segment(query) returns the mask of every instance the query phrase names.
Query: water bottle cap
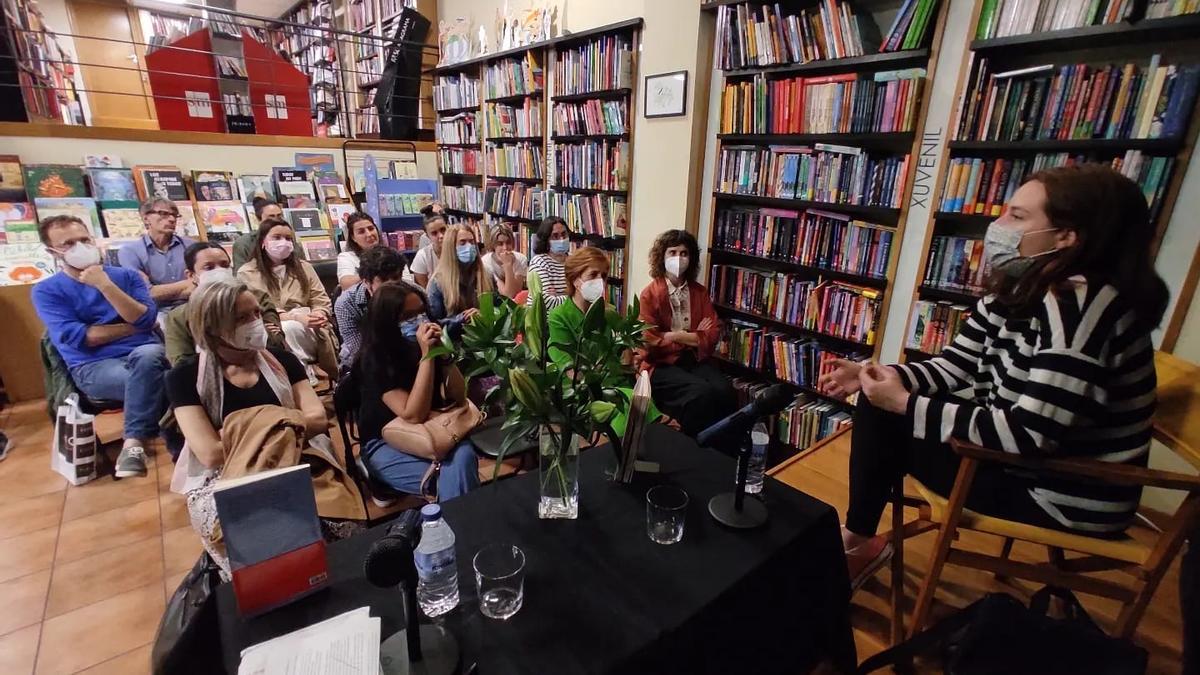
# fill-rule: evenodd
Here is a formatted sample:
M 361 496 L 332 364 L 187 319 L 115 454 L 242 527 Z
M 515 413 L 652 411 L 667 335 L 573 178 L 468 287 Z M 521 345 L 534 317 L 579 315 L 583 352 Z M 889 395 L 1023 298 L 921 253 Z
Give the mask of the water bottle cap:
M 442 517 L 440 504 L 427 504 L 420 509 L 422 520 L 426 522 L 437 520 Z

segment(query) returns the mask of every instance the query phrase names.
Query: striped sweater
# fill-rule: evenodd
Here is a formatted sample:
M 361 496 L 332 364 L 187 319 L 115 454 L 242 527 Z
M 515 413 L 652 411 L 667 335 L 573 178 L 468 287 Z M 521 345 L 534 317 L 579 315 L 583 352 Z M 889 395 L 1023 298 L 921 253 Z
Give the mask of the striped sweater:
M 992 296 L 983 297 L 961 331 L 938 359 L 895 366 L 911 393 L 907 412 L 916 438 L 947 441 L 952 437 L 1011 453 L 1066 457 L 1081 456 L 1103 461 L 1146 466 L 1157 387 L 1150 335 L 1136 328 L 1133 313 L 1111 286 L 1090 286 L 1078 276 L 1074 293 L 1048 294 L 1032 316 L 1016 317 Z M 1033 499 L 1054 519 L 1066 527 L 1082 532 L 1120 532 L 1131 522 L 1140 498 L 1140 489 L 1044 477 L 1030 492 Z M 963 390 L 968 400 L 946 396 Z
M 564 265 L 547 254 L 537 254 L 529 262 L 529 274 L 536 274 L 541 282 L 542 293 L 547 311 L 554 309 L 565 302 L 569 297 L 566 281 Z M 530 293 L 526 303 L 528 307 L 532 305 L 533 297 Z

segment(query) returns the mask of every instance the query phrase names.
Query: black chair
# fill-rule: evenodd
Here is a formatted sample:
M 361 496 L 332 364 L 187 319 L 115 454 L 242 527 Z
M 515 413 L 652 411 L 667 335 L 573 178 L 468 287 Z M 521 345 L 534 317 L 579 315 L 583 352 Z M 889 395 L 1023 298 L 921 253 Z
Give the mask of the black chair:
M 332 298 L 335 290 L 338 288 L 337 272 L 337 262 L 334 258 L 330 260 L 312 261 L 310 263 L 313 267 L 323 287 L 328 295 Z
M 123 409 L 123 401 L 91 399 L 76 386 L 70 374 L 70 370 L 47 334 L 43 334 L 40 343 L 40 354 L 43 366 L 44 382 L 49 417 L 52 423 L 56 421 L 58 408 L 69 395 L 76 394 L 80 408 L 86 414 L 95 415 L 105 412 Z

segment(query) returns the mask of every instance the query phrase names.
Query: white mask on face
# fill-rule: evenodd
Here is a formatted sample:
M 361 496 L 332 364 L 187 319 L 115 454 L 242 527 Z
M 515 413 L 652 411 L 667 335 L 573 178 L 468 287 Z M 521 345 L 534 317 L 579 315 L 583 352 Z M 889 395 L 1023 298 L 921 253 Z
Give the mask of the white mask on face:
M 234 276 L 232 269 L 225 267 L 219 267 L 201 272 L 197 277 L 197 287 L 203 288 L 213 283 L 221 281 L 232 280 Z
M 582 282 L 580 289 L 582 296 L 586 302 L 591 303 L 595 302 L 603 296 L 605 288 L 605 282 L 603 278 L 597 278 Z
M 82 242 L 77 242 L 63 254 L 64 262 L 70 266 L 78 270 L 82 270 L 101 263 L 101 254 L 99 249 L 95 246 L 91 244 Z
M 263 320 L 261 318 L 237 326 L 231 341 L 231 346 L 240 350 L 260 350 L 265 348 L 267 344 L 267 334 Z
M 682 277 L 688 268 L 690 260 L 682 256 L 667 256 L 664 261 L 664 266 L 668 275 L 677 279 Z

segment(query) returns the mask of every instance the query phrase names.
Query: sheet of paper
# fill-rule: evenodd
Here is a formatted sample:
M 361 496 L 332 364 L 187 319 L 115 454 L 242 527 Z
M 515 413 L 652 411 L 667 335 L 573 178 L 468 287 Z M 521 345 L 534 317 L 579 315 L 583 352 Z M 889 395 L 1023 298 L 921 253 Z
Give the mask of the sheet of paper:
M 380 643 L 380 619 L 369 616 L 369 608 L 362 607 L 271 640 L 254 645 L 242 651 L 238 675 L 377 675 L 380 671 L 379 649 Z

